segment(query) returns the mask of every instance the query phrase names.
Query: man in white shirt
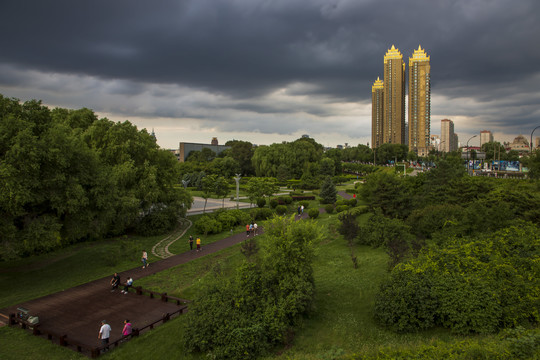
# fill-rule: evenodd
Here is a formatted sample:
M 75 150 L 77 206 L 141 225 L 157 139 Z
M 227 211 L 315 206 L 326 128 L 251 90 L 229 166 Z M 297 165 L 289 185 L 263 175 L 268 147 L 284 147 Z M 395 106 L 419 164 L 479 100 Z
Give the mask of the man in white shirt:
M 106 346 L 109 342 L 109 340 L 111 329 L 110 325 L 107 324 L 105 320 L 102 320 L 101 324 L 102 326 L 101 327 L 98 335 L 98 339 L 101 339 L 101 342 L 102 346 Z M 108 349 L 108 347 L 105 347 L 104 350 Z

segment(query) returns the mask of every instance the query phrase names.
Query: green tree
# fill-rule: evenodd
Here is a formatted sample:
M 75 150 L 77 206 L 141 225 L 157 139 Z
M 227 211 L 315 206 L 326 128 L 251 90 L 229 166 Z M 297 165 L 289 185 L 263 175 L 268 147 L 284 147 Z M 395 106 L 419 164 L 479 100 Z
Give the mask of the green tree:
M 320 162 L 320 175 L 325 176 L 334 176 L 335 172 L 335 164 L 333 159 L 329 158 L 322 158 Z
M 274 218 L 267 226 L 260 251 L 236 269 L 235 277 L 231 280 L 224 279 L 219 273 L 214 274 L 216 279 L 205 285 L 191 305 L 186 318 L 187 331 L 190 335 L 182 340 L 187 351 L 194 352 L 210 353 L 217 358 L 230 359 L 256 358 L 275 345 L 284 343 L 289 331 L 310 309 L 314 294 L 313 270 L 311 265 L 313 258 L 312 242 L 320 239 L 320 230 L 311 222 L 295 222 L 290 219 Z
M 217 197 L 222 199 L 222 209 L 224 206 L 224 198 L 228 195 L 230 188 L 229 182 L 228 182 L 224 177 L 220 176 L 216 178 L 214 186 L 215 186 L 215 190 L 214 190 L 217 196 Z
M 232 147 L 225 152 L 234 159 L 238 163 L 239 167 L 240 174 L 247 176 L 255 174 L 254 169 L 252 163 L 252 159 L 254 152 L 254 148 L 252 143 L 245 141 L 235 140 L 231 140 L 233 141 L 228 141 L 225 145 Z
M 203 191 L 202 196 L 205 200 L 205 204 L 203 208 L 203 212 L 204 214 L 206 208 L 208 197 L 209 199 L 214 192 L 215 194 L 216 186 L 217 176 L 213 175 L 209 175 L 207 176 L 206 176 L 201 180 L 202 190 Z
M 330 177 L 326 177 L 321 187 L 319 195 L 321 197 L 322 203 L 327 204 L 332 204 L 336 202 L 337 198 L 337 190 L 331 178 Z

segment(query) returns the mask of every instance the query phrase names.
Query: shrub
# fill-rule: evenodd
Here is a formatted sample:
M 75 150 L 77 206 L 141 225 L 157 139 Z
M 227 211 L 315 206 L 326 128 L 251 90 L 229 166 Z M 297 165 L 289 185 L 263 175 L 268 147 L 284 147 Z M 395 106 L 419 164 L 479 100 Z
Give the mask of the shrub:
M 438 307 L 438 301 L 431 291 L 432 287 L 431 276 L 424 272 L 416 271 L 410 267 L 400 264 L 392 271 L 390 280 L 381 286 L 375 302 L 375 317 L 378 322 L 397 332 L 408 332 L 429 329 L 435 325 L 435 318 Z
M 278 199 L 272 198 L 269 202 L 270 207 L 273 209 L 275 209 L 278 204 L 279 204 Z
M 319 209 L 315 208 L 312 208 L 308 210 L 308 214 L 310 218 L 315 219 L 319 216 Z
M 337 200 L 335 203 L 336 208 L 337 206 L 348 205 L 346 202 L 346 200 L 342 199 Z
M 299 205 L 304 206 L 305 211 L 307 208 L 308 210 L 309 205 L 309 201 L 303 200 L 304 201 L 300 201 L 299 204 Z
M 292 203 L 293 201 L 292 197 L 290 196 L 282 196 L 278 197 L 278 203 L 281 205 L 286 204 L 288 205 Z
M 257 205 L 259 208 L 263 208 L 266 204 L 266 199 L 264 198 L 258 198 L 257 201 Z
M 267 208 L 254 208 L 250 210 L 249 215 L 253 220 L 265 220 L 271 217 L 272 217 L 273 213 L 271 209 Z
M 347 205 L 352 206 L 350 207 L 354 207 L 356 206 L 358 201 L 357 200 L 356 198 L 352 198 L 347 201 Z
M 211 216 L 205 215 L 198 219 L 193 226 L 196 232 L 202 234 L 206 235 L 211 234 L 216 234 L 221 232 L 223 228 L 222 224 L 217 220 Z
M 338 207 L 337 205 L 335 209 L 337 213 L 340 213 L 349 209 L 349 206 L 347 205 L 339 205 Z
M 355 207 L 348 210 L 348 213 L 356 217 L 366 213 L 370 210 L 369 209 L 367 206 L 362 206 L 360 207 Z
M 294 201 L 311 200 L 315 200 L 315 196 L 311 195 L 305 195 L 301 196 L 292 196 L 292 200 Z
M 325 208 L 326 213 L 331 214 L 334 212 L 334 205 L 332 204 L 326 204 L 324 208 Z
M 278 205 L 275 210 L 278 215 L 285 215 L 287 211 L 287 206 L 283 205 Z
M 393 269 L 389 280 L 382 286 L 376 300 L 376 316 L 379 321 L 397 331 L 416 331 L 435 325 L 447 327 L 455 334 L 488 333 L 495 332 L 505 326 L 512 326 L 536 324 L 540 322 L 540 307 L 537 294 L 540 293 L 540 281 L 537 276 L 538 262 L 540 255 L 540 230 L 534 225 L 521 222 L 513 226 L 500 230 L 495 233 L 474 238 L 457 237 L 448 239 L 442 247 L 434 246 L 426 248 L 417 258 L 407 263 L 398 265 Z M 380 226 L 387 227 L 390 223 L 380 222 Z M 387 233 L 387 238 L 396 238 Z M 388 243 L 385 237 L 381 242 Z

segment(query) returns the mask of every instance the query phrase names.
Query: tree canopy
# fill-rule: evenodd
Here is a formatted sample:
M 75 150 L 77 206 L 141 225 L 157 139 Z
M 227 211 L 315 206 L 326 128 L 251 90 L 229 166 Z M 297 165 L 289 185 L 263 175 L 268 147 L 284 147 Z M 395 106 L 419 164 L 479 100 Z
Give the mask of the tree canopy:
M 100 119 L 89 109 L 72 110 L 56 108 L 52 110 L 34 100 L 23 103 L 0 95 L 0 229 L 2 236 L 0 259 L 46 251 L 78 241 L 120 234 L 132 229 L 145 233 L 165 230 L 175 225 L 177 217 L 185 211 L 191 202 L 190 196 L 184 190 L 173 187 L 179 179 L 177 162 L 170 152 L 159 149 L 154 138 L 144 130 L 140 131 L 128 121 L 115 123 L 106 119 Z

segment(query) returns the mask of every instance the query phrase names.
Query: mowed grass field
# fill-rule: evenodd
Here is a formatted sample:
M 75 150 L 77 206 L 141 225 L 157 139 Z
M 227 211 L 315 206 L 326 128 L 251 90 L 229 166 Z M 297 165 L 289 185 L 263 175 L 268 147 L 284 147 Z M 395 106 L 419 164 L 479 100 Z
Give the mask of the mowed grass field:
M 325 233 L 323 239 L 315 245 L 316 254 L 313 266 L 317 293 L 315 298 L 313 310 L 296 330 L 290 344 L 276 349 L 263 359 L 333 359 L 341 355 L 373 355 L 380 349 L 405 349 L 438 341 L 453 341 L 460 340 L 443 329 L 411 334 L 396 334 L 378 326 L 373 319 L 374 300 L 380 283 L 388 276 L 387 267 L 388 258 L 383 249 L 375 249 L 363 246 L 354 246 L 352 250 L 357 258 L 358 268 L 354 268 L 351 258 L 351 250 L 344 239 L 337 233 L 337 215 L 323 214 L 317 221 Z M 159 238 L 145 238 L 117 239 L 72 247 L 55 253 L 0 265 L 0 290 L 2 307 L 108 275 L 115 270 L 137 266 L 140 259 L 138 250 L 158 242 Z M 244 258 L 238 245 L 137 281 L 138 285 L 184 298 L 193 299 L 201 285 L 210 277 L 231 275 Z M 205 355 L 186 354 L 180 344 L 180 338 L 190 337 L 184 328 L 184 317 L 178 317 L 104 355 L 103 359 L 206 359 Z M 70 350 L 61 348 L 18 328 L 2 327 L 0 331 L 0 359 L 80 359 L 84 357 Z M 108 253 L 117 253 L 126 250 L 134 252 L 133 258 L 126 256 L 124 260 L 112 266 L 105 261 Z M 187 249 L 188 232 L 184 237 L 185 243 L 178 243 L 178 250 Z M 220 237 L 216 236 L 205 241 L 215 241 Z M 259 236 L 257 241 L 265 241 L 264 236 Z M 24 290 L 29 287 L 36 287 L 32 291 Z

